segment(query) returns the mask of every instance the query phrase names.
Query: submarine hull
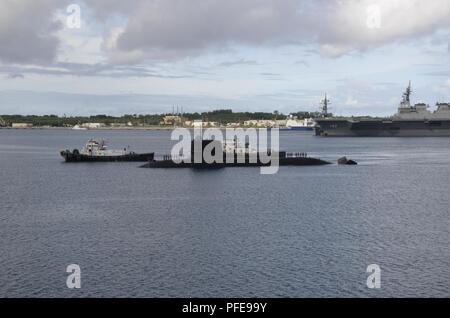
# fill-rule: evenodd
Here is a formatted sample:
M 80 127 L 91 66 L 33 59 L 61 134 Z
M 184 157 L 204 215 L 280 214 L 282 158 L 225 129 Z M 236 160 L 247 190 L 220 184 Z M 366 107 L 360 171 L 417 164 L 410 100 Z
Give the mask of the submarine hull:
M 170 159 L 162 160 L 152 160 L 140 167 L 143 168 L 183 168 L 206 169 L 219 169 L 227 167 L 257 167 L 274 165 L 276 163 L 274 161 L 266 163 L 258 159 L 252 163 L 247 156 L 244 161 L 240 162 L 236 160 L 232 162 L 225 162 L 227 161 L 208 163 L 204 162 L 196 163 L 185 161 L 187 162 L 176 162 Z M 311 166 L 326 165 L 331 163 L 317 158 L 307 157 L 283 157 L 278 159 L 278 166 Z

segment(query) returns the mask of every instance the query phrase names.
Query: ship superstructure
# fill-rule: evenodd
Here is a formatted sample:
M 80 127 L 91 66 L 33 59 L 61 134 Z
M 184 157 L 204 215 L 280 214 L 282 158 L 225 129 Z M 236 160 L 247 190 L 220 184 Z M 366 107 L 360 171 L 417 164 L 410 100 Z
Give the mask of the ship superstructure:
M 435 111 L 431 112 L 428 105 L 424 103 L 419 103 L 411 105 L 411 96 L 412 92 L 410 82 L 403 95 L 396 114 L 387 118 L 342 118 L 324 117 L 316 119 L 315 134 L 318 136 L 395 136 L 401 137 L 444 136 L 450 136 L 450 103 L 437 103 Z

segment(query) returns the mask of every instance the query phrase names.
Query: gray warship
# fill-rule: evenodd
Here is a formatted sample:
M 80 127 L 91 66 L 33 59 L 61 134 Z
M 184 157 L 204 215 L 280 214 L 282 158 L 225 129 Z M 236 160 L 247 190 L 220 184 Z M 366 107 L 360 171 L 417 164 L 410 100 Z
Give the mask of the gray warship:
M 404 93 L 396 114 L 390 117 L 384 118 L 335 118 L 328 114 L 328 105 L 329 101 L 326 97 L 322 102 L 322 118 L 315 118 L 315 134 L 316 136 L 369 137 L 450 137 L 450 103 L 436 103 L 436 110 L 432 112 L 428 110 L 429 105 L 422 103 L 411 105 L 410 98 L 412 91 L 410 82 Z

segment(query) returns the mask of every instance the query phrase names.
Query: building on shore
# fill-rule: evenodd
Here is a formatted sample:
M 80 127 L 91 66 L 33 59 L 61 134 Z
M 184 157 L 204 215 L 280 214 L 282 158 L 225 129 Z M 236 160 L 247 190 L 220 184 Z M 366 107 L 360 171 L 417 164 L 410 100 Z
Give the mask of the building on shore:
M 283 119 L 279 120 L 275 120 L 275 127 L 282 128 L 286 127 L 287 120 Z
M 168 115 L 163 117 L 163 121 L 160 123 L 164 125 L 169 125 L 173 126 L 182 124 L 182 117 L 177 115 Z
M 90 129 L 98 129 L 106 126 L 105 124 L 101 123 L 84 123 L 80 126 L 82 127 Z
M 33 124 L 29 123 L 12 123 L 12 128 L 21 129 L 25 129 L 34 127 L 33 126 Z
M 206 128 L 207 126 L 207 122 L 201 121 L 203 120 L 194 120 L 192 123 L 192 127 L 197 128 Z
M 113 128 L 123 128 L 128 126 L 124 123 L 110 123 L 110 125 L 109 126 Z
M 277 121 L 273 120 L 248 120 L 243 122 L 245 127 L 250 127 L 267 128 L 278 127 L 278 125 Z
M 192 124 L 190 126 L 194 128 L 211 128 L 220 127 L 220 123 L 216 122 L 209 121 L 195 120 L 194 121 L 190 123 Z

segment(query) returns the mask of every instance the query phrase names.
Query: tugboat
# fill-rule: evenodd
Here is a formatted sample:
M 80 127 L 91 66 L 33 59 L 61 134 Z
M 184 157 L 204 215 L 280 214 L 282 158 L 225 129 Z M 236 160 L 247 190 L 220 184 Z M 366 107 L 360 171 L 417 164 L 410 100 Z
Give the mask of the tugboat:
M 82 150 L 74 149 L 73 151 L 65 150 L 61 151 L 60 154 L 65 160 L 67 162 L 102 162 L 135 161 L 141 162 L 152 161 L 155 153 L 150 153 L 138 154 L 134 152 L 130 151 L 126 148 L 118 150 L 108 150 L 104 140 L 100 140 L 90 139 L 87 143 Z

